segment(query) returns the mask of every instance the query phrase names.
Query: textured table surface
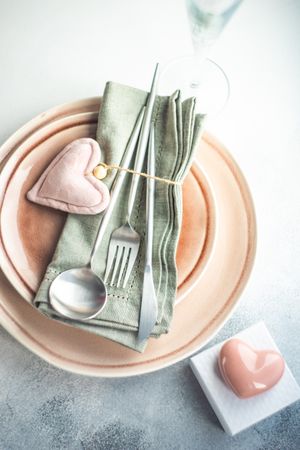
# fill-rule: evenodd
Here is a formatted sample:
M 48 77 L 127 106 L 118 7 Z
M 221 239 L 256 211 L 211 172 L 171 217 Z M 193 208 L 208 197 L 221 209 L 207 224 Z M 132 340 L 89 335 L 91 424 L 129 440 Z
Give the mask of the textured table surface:
M 213 341 L 218 342 L 263 318 L 296 378 L 300 382 L 299 342 L 300 338 L 300 285 L 299 281 L 300 251 L 299 227 L 300 219 L 299 182 L 300 156 L 300 38 L 300 2 L 296 0 L 245 0 L 214 49 L 212 57 L 223 66 L 231 81 L 231 100 L 224 112 L 209 123 L 209 130 L 225 143 L 243 170 L 251 188 L 257 212 L 258 244 L 256 263 L 249 283 L 234 314 Z M 204 449 L 296 449 L 300 448 L 300 402 L 233 438 L 224 434 L 186 360 L 156 373 L 128 379 L 96 379 L 74 375 L 54 368 L 32 354 L 10 336 L 4 329 L 0 329 L 0 450 L 31 449 Z M 0 0 L 0 142 L 4 141 L 15 129 L 38 113 L 54 105 L 84 97 L 100 95 L 107 78 L 145 88 L 156 61 L 164 62 L 173 57 L 192 52 L 183 1 L 93 0 L 53 0 L 49 2 Z

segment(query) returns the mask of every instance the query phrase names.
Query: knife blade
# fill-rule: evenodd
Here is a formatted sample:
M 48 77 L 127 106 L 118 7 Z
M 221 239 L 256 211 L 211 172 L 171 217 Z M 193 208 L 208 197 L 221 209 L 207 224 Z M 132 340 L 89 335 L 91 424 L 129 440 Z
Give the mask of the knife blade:
M 155 180 L 152 178 L 147 178 L 146 209 L 146 243 L 145 260 L 141 306 L 140 312 L 138 336 L 138 341 L 143 341 L 148 338 L 156 323 L 158 311 L 157 300 L 153 278 L 152 260 L 153 240 L 154 210 Z M 155 176 L 155 158 L 154 135 L 154 126 L 151 124 L 148 148 L 147 171 L 150 176 Z

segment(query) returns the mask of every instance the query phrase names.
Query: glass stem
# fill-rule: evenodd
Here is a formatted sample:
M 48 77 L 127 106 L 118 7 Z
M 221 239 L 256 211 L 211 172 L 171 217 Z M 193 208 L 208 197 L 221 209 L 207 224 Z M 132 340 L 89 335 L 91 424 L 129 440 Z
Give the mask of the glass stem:
M 202 81 L 202 75 L 203 71 L 201 70 L 201 66 L 202 66 L 207 57 L 208 52 L 209 48 L 207 47 L 200 47 L 196 49 L 195 50 L 193 60 L 193 65 L 192 70 L 190 87 L 194 89 L 196 89 L 201 85 Z

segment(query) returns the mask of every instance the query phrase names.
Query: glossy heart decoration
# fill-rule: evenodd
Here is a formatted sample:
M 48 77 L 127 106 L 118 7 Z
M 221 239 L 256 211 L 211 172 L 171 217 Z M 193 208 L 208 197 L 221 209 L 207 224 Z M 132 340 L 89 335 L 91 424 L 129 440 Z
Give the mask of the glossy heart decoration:
M 33 187 L 27 194 L 27 197 L 30 201 L 53 208 L 76 214 L 97 214 L 104 210 L 108 205 L 110 196 L 109 191 L 106 185 L 92 174 L 94 168 L 99 164 L 101 153 L 99 145 L 96 141 L 90 138 L 82 138 L 74 141 L 69 144 L 58 154 L 47 168 Z
M 220 352 L 218 361 L 221 374 L 227 384 L 239 398 L 248 398 L 257 395 L 270 389 L 279 381 L 283 374 L 285 365 L 284 360 L 278 352 L 271 350 L 255 350 L 249 345 L 238 339 L 231 339 L 223 345 Z

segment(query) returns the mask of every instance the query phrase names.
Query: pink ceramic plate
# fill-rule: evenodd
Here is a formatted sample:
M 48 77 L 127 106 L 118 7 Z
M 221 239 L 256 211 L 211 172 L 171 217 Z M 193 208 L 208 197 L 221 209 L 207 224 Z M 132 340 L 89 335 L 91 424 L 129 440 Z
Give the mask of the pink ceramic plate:
M 157 340 L 151 338 L 145 353 L 139 354 L 108 340 L 50 320 L 42 316 L 15 291 L 2 274 L 0 288 L 0 319 L 3 326 L 22 343 L 46 360 L 62 368 L 75 372 L 98 376 L 127 376 L 158 370 L 194 353 L 212 337 L 230 315 L 249 276 L 254 258 L 256 238 L 254 211 L 248 188 L 240 171 L 223 147 L 211 137 L 204 135 L 193 170 L 186 183 L 184 220 L 178 256 L 178 265 L 180 266 L 182 295 L 186 295 L 186 300 L 177 305 L 170 333 Z M 47 245 L 41 247 L 40 233 L 58 232 L 63 222 L 63 216 L 54 214 L 52 221 L 46 230 L 43 218 L 49 220 L 49 212 L 29 211 L 24 200 L 24 193 L 29 182 L 37 177 L 53 151 L 57 151 L 57 146 L 90 130 L 89 135 L 93 136 L 95 125 L 93 121 L 96 99 L 73 104 L 64 107 L 64 113 L 60 115 L 60 108 L 56 108 L 49 124 L 37 124 L 33 121 L 22 130 L 22 137 L 14 136 L 0 151 L 0 156 L 13 155 L 4 169 L 0 190 L 2 206 L 1 213 L 2 265 L 9 278 L 32 297 L 39 275 L 35 274 L 47 252 L 51 251 Z M 217 230 L 211 224 L 215 220 L 210 218 L 210 208 L 207 196 L 209 189 L 208 178 L 213 189 L 217 213 Z M 201 244 L 200 229 L 206 236 Z M 188 236 L 189 230 L 194 230 L 196 235 Z M 77 123 L 70 127 L 69 119 Z M 86 123 L 79 122 L 85 115 Z M 89 103 L 94 105 L 94 110 L 89 107 Z M 36 226 L 37 219 L 41 222 Z
M 26 300 L 31 302 L 40 283 L 47 266 L 50 261 L 66 217 L 65 213 L 33 204 L 26 199 L 26 194 L 59 151 L 71 141 L 83 137 L 95 137 L 96 126 L 98 117 L 97 112 L 84 112 L 61 118 L 44 125 L 36 130 L 21 143 L 8 160 L 2 172 L 0 186 L 1 210 L 0 233 L 1 243 L 0 248 L 2 259 L 2 269 L 15 288 Z M 178 249 L 177 262 L 179 280 L 177 302 L 181 300 L 193 286 L 205 265 L 212 251 L 215 232 L 215 211 L 213 197 L 209 184 L 199 167 L 195 166 L 186 179 L 183 190 L 184 210 L 181 237 Z M 189 220 L 195 201 L 198 209 L 193 213 L 193 221 Z

